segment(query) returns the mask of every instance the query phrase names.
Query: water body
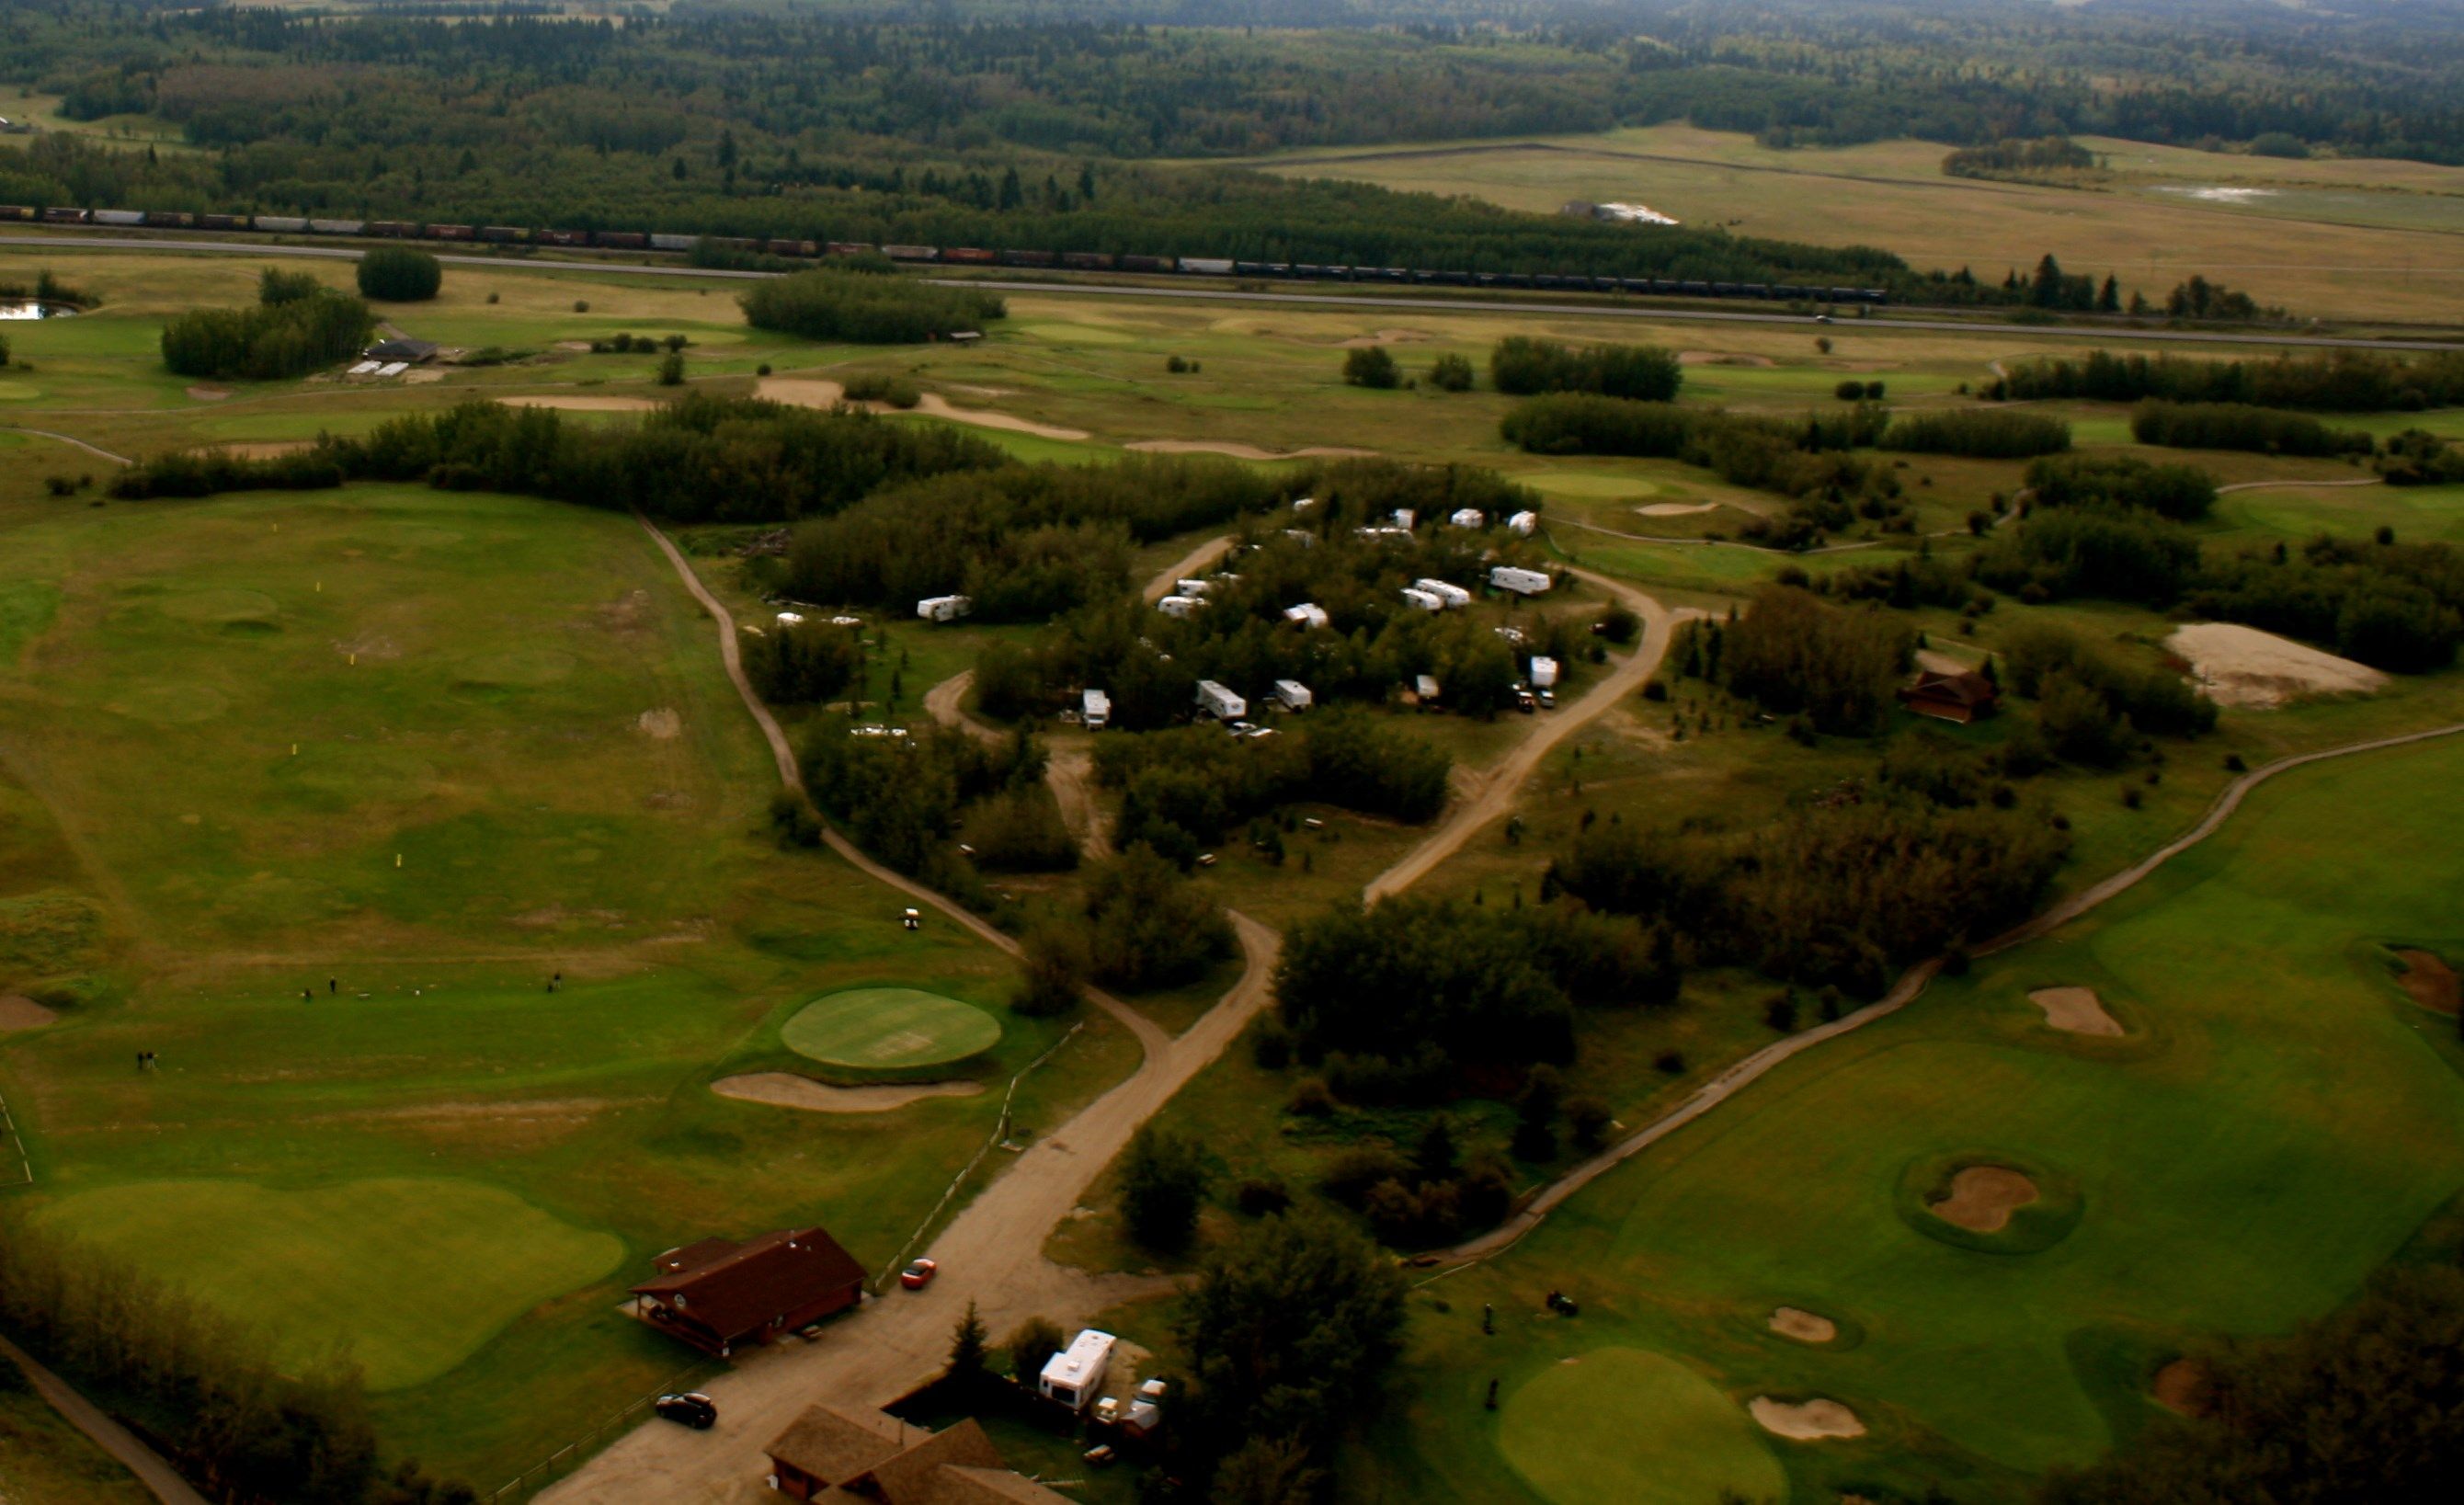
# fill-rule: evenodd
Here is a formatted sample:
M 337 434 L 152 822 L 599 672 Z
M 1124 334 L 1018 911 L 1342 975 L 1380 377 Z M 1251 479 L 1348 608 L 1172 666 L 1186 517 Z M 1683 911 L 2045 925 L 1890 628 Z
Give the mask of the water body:
M 70 305 L 33 300 L 17 300 L 13 301 L 0 301 L 0 321 L 27 321 L 74 316 L 78 311 Z

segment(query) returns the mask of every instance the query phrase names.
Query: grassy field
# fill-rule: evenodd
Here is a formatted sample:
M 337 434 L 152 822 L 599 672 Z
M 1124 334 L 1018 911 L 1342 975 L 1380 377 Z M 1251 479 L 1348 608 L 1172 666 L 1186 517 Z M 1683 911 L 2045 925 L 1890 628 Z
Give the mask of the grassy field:
M 2223 834 L 2096 916 L 1941 985 L 1903 1014 L 1806 1058 L 1571 1203 L 1510 1253 L 1420 1292 L 1406 1413 L 1381 1436 L 1359 1500 L 1588 1500 L 1530 1467 L 1522 1396 L 1551 1398 L 1602 1356 L 1637 1350 L 1676 1360 L 1732 1399 L 1830 1397 L 1855 1409 L 1870 1432 L 1858 1441 L 1770 1442 L 1800 1500 L 1941 1482 L 1958 1499 L 2007 1499 L 2047 1464 L 2081 1460 L 2157 1415 L 2145 1388 L 2156 1365 L 2204 1334 L 2279 1332 L 2342 1301 L 2464 1184 L 2464 1064 L 2451 1021 L 2418 1010 L 2390 982 L 2389 943 L 2454 950 L 2463 939 L 2446 896 L 2464 875 L 2449 845 L 2377 841 L 2391 810 L 2438 829 L 2464 816 L 2464 743 L 2443 742 L 2296 774 L 2260 791 Z M 1912 1164 L 1960 1155 L 2053 1169 L 2076 1182 L 2082 1211 L 2067 1236 L 2033 1255 L 1984 1253 L 1930 1234 L 1898 1190 Z M 1713 1501 L 1713 1487 L 1693 1480 L 1700 1433 L 1683 1411 L 1620 1407 L 1609 1425 L 1673 1499 Z M 2025 993 L 2048 985 L 2093 985 L 2130 1031 L 2101 1042 L 2050 1031 Z M 1817 1348 L 1771 1333 L 1765 1319 L 1783 1303 L 1834 1318 L 1841 1336 Z M 1554 1408 L 1559 1450 L 1581 1450 L 1587 1412 Z M 1584 1301 L 1578 1320 L 1545 1315 L 1537 1294 L 1556 1287 Z M 1497 1419 L 1480 1407 L 1490 1376 L 1516 1398 Z M 1498 1337 L 1480 1336 L 1481 1304 L 1499 1309 Z M 2264 948 L 2217 944 L 2218 937 L 2267 935 Z
M 1552 212 L 1571 200 L 1641 202 L 1688 224 L 1825 245 L 1879 245 L 1921 269 L 1970 267 L 1980 277 L 2027 269 L 2049 251 L 2072 273 L 2112 274 L 2160 304 L 2169 288 L 2196 272 L 2306 316 L 2451 322 L 2464 281 L 2464 169 L 2404 162 L 2279 161 L 2097 139 L 2084 142 L 2110 164 L 2112 180 L 2100 190 L 1948 178 L 1939 168 L 1947 147 L 1915 141 L 1785 150 L 1761 146 L 1750 137 L 1675 124 L 1484 144 L 1319 149 L 1258 160 L 1250 165 L 1289 176 L 1358 179 L 1399 189 L 1466 195 L 1530 211 Z

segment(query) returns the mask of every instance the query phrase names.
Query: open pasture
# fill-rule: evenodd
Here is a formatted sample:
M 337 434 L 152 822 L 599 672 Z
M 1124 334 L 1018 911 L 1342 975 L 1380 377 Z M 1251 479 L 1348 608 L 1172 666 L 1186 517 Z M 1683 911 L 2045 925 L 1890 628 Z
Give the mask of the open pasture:
M 1379 1448 L 1382 1476 L 1364 1498 L 1560 1499 L 1532 1483 L 1513 1409 L 1495 1421 L 1479 1405 L 1488 1376 L 1502 1373 L 1508 1393 L 1581 1369 L 1604 1343 L 1670 1357 L 1722 1389 L 1739 1411 L 1752 1396 L 1836 1398 L 1869 1428 L 1862 1439 L 1775 1443 L 1796 1500 L 1938 1481 L 1958 1498 L 2009 1499 L 2048 1464 L 2082 1460 L 2158 1415 L 2147 1388 L 2158 1364 L 2206 1334 L 2277 1333 L 2343 1300 L 2464 1185 L 2464 1060 L 2451 1024 L 2409 1001 L 2384 957 L 2387 938 L 2453 936 L 2447 896 L 2464 876 L 2452 852 L 2373 839 L 2395 815 L 2442 827 L 2464 817 L 2464 742 L 2448 741 L 2304 770 L 2258 790 L 2225 830 L 2092 917 L 1936 986 L 1905 1012 L 1786 1067 L 1713 1118 L 1598 1182 L 1507 1254 L 1427 1287 L 1416 1302 L 1419 1389 Z M 1969 1248 L 1917 1227 L 1903 1187 L 1966 1163 L 2022 1166 L 2069 1228 L 2001 1249 Z M 2027 994 L 2045 985 L 2086 985 L 2123 1004 L 2128 1033 L 2100 1040 L 2052 1030 Z M 1623 1447 L 1686 1480 L 1696 1439 L 1670 1414 L 1623 1419 Z M 1837 1320 L 1846 1337 L 1811 1346 L 1770 1331 L 1767 1316 L 1781 1303 Z M 1537 1293 L 1555 1288 L 1584 1302 L 1573 1322 L 1539 1311 Z M 1497 1305 L 1499 1337 L 1479 1335 L 1481 1303 Z M 1714 1505 L 1714 1486 L 1689 1483 L 1681 1497 Z

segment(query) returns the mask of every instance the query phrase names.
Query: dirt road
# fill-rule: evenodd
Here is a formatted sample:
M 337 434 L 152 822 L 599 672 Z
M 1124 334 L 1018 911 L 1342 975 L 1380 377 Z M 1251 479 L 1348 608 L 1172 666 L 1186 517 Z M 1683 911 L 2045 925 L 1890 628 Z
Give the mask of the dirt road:
M 1113 854 L 1113 846 L 1100 807 L 1093 794 L 1092 754 L 1082 739 L 1073 738 L 1057 743 L 1047 742 L 1045 778 L 1065 823 L 1088 861 L 1101 860 Z M 1008 735 L 967 713 L 962 702 L 975 678 L 972 671 L 964 671 L 930 688 L 924 699 L 925 710 L 939 723 L 959 728 L 987 742 L 1001 741 Z
M 1654 598 L 1608 577 L 1577 568 L 1573 573 L 1615 596 L 1643 619 L 1643 635 L 1635 652 L 1613 666 L 1609 674 L 1573 705 L 1544 714 L 1536 730 L 1486 774 L 1479 792 L 1445 817 L 1438 831 L 1365 886 L 1364 900 L 1372 903 L 1411 886 L 1462 848 L 1476 831 L 1507 813 L 1525 781 L 1555 745 L 1625 697 L 1637 693 L 1659 668 L 1676 625 L 1701 612 L 1665 608 Z
M 1576 1166 L 1542 1190 L 1527 1206 L 1499 1228 L 1442 1252 L 1453 1269 L 1495 1255 L 1518 1242 L 1562 1203 L 1609 1170 L 1699 1118 L 1788 1059 L 1898 1011 L 1923 993 L 1943 963 L 1937 957 L 1908 969 L 1882 999 L 1834 1021 L 1778 1040 L 1732 1065 L 1668 1113 Z M 2140 863 L 2070 896 L 1975 949 L 1976 957 L 1990 956 L 2045 936 L 2136 886 L 2168 861 L 2215 833 L 2257 786 L 2283 773 L 2316 763 L 2464 734 L 2463 723 L 2288 757 L 2247 773 L 2230 784 L 2194 827 Z
M 1142 589 L 1143 600 L 1150 606 L 1174 593 L 1178 579 L 1194 577 L 1219 561 L 1228 552 L 1235 540 L 1227 536 L 1209 541 L 1161 570 Z

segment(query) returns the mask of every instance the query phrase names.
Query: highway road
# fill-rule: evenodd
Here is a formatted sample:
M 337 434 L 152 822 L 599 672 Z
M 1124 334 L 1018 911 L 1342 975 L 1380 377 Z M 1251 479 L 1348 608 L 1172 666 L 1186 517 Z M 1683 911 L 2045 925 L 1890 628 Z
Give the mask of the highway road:
M 963 278 L 926 278 L 942 285 L 1031 294 L 1412 311 L 1426 315 L 1465 312 L 1630 319 L 1667 323 L 1814 324 L 1811 316 L 1790 313 L 1677 308 L 1622 302 L 1522 300 L 1438 296 L 1413 298 L 1330 292 L 1263 292 L 1203 283 L 1165 286 Z M 2347 348 L 2398 352 L 2464 350 L 2464 343 L 2293 333 L 2273 334 L 2134 327 L 2119 324 L 2073 325 L 1965 321 L 1893 311 L 1873 318 L 1837 320 L 1834 327 L 1869 333 L 1912 330 L 2034 337 L 2071 335 L 2123 341 L 2234 346 Z M 277 255 L 356 260 L 360 248 L 95 235 L 70 231 L 49 234 L 0 234 L 0 245 L 61 246 L 77 250 L 187 252 L 243 256 Z M 710 278 L 757 279 L 782 274 L 699 268 L 677 264 L 634 265 L 596 260 L 435 253 L 443 263 L 513 271 L 531 269 Z

